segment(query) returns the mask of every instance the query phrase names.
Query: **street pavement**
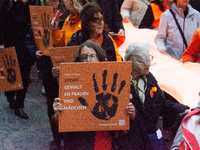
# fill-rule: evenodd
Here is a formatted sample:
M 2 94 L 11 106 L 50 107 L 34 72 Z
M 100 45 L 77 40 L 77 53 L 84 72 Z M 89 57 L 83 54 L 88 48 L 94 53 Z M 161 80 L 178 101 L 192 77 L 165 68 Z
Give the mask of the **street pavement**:
M 25 100 L 25 104 L 24 111 L 28 114 L 29 118 L 30 119 L 22 119 L 15 115 L 13 110 L 9 108 L 9 105 L 3 92 L 0 93 L 0 99 L 1 103 L 0 108 L 0 150 L 48 150 L 49 148 L 49 144 L 52 140 L 52 136 L 48 119 L 47 112 L 47 108 L 46 99 L 45 95 L 41 95 L 42 83 L 39 79 L 38 80 L 36 70 L 34 65 L 31 73 L 31 77 L 32 81 L 29 86 L 27 94 Z
M 25 105 L 24 110 L 28 115 L 29 119 L 25 120 L 20 118 L 14 114 L 14 110 L 10 109 L 7 101 L 5 96 L 3 92 L 0 93 L 0 99 L 1 103 L 0 108 L 0 150 L 48 150 L 49 148 L 49 143 L 53 140 L 49 123 L 47 114 L 47 110 L 46 97 L 41 93 L 42 85 L 42 81 L 38 79 L 37 75 L 36 66 L 34 65 L 31 72 L 31 82 L 28 89 L 25 101 Z M 166 143 L 167 145 L 170 149 L 172 142 L 173 139 L 167 142 Z M 161 125 L 162 123 L 158 124 Z

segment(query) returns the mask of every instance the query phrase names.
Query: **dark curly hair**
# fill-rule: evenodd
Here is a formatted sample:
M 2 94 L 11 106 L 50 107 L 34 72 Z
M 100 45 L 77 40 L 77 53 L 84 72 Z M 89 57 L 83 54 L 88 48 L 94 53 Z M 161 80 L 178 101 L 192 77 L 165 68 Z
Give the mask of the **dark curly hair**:
M 98 4 L 94 3 L 91 2 L 84 6 L 80 13 L 81 24 L 82 26 L 82 31 L 84 35 L 85 38 L 88 39 L 89 39 L 91 34 L 93 34 L 91 30 L 91 26 L 90 24 L 92 20 L 93 22 L 94 18 L 94 14 L 99 13 L 99 11 L 102 15 L 103 16 L 104 14 L 102 9 Z M 109 31 L 109 30 L 107 26 L 107 24 L 106 26 L 104 22 L 104 30 L 107 34 Z
M 102 49 L 99 45 L 91 40 L 88 40 L 86 41 L 80 45 L 80 46 L 75 56 L 74 57 L 73 62 L 81 62 L 79 56 L 80 58 L 81 50 L 82 50 L 84 46 L 86 46 L 95 50 L 97 54 L 97 56 L 100 62 L 101 61 L 105 61 L 106 59 L 106 51 Z

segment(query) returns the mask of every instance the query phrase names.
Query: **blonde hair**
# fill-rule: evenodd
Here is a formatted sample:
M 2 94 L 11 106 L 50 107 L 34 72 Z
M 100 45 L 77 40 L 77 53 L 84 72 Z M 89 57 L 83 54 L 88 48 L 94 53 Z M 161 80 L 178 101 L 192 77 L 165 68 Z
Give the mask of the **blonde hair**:
M 77 11 L 79 13 L 79 15 L 82 9 L 88 2 L 87 0 L 72 0 L 74 7 Z

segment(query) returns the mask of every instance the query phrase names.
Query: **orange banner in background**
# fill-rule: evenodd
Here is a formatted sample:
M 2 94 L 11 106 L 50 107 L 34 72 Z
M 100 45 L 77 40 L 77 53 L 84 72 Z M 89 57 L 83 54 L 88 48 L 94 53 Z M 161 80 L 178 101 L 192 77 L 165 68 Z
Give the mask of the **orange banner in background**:
M 53 44 L 52 33 L 50 29 L 50 25 L 51 21 L 53 18 L 53 12 L 52 7 L 48 6 L 29 6 L 30 10 L 31 23 L 34 39 L 36 45 L 39 50 L 43 52 L 41 53 L 44 55 L 50 56 L 49 55 L 48 47 L 49 48 L 53 47 Z
M 14 46 L 9 48 L 6 48 L 2 51 L 0 51 L 1 58 L 0 59 L 0 92 L 11 91 L 16 90 L 23 89 L 23 86 L 20 71 L 17 57 Z
M 66 47 L 61 47 L 49 48 L 48 51 L 49 49 L 49 54 L 51 58 L 53 66 L 55 67 L 60 66 L 60 63 L 67 62 L 72 62 L 73 59 L 79 47 L 80 46 L 70 46 Z
M 60 75 L 59 96 L 61 99 L 61 103 L 65 106 L 64 111 L 60 113 L 59 120 L 59 132 L 91 131 L 108 130 L 129 130 L 129 116 L 127 115 L 126 108 L 127 105 L 130 101 L 130 86 L 132 62 L 102 62 L 100 63 L 61 63 L 60 68 Z

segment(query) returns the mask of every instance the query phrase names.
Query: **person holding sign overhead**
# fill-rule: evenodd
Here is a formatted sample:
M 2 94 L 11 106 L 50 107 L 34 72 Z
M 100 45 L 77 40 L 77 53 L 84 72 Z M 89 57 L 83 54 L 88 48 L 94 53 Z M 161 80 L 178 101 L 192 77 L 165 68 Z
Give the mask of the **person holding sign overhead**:
M 70 150 L 78 149 L 87 150 L 94 150 L 92 149 L 98 150 L 96 149 L 110 150 L 116 146 L 114 140 L 113 142 L 113 137 L 115 133 L 114 131 L 92 131 L 88 132 L 66 132 L 64 136 L 64 148 Z M 106 61 L 106 54 L 104 50 L 97 44 L 91 40 L 87 40 L 87 41 L 81 44 L 74 58 L 73 62 L 83 62 L 87 63 L 94 62 L 99 62 Z M 59 116 L 59 112 L 63 111 L 64 110 L 64 106 L 59 102 L 60 98 L 56 98 L 54 101 L 53 107 L 55 112 L 55 114 L 52 119 L 52 126 L 56 129 L 54 130 L 58 129 L 57 126 Z M 130 118 L 134 119 L 135 117 L 135 111 L 132 103 L 127 104 L 127 112 L 130 116 Z

